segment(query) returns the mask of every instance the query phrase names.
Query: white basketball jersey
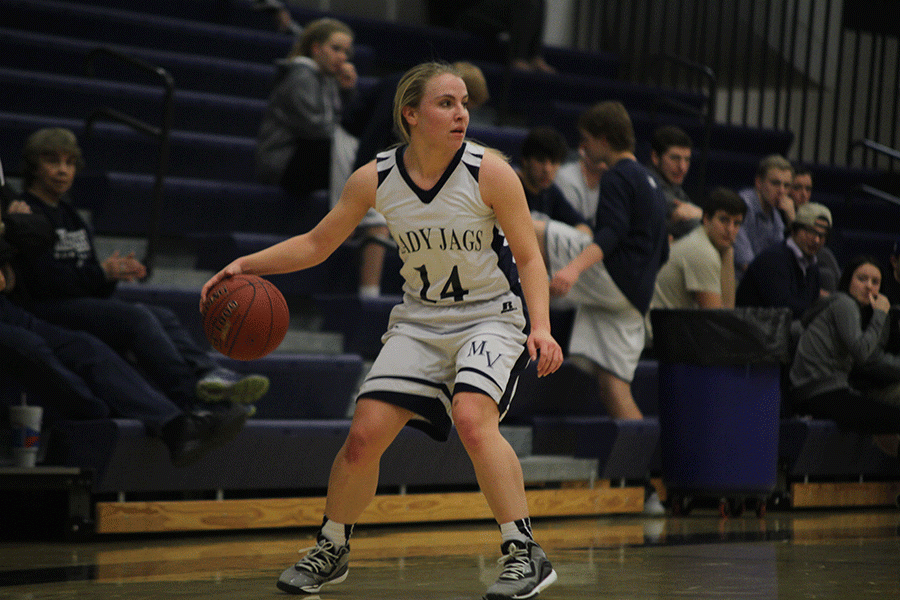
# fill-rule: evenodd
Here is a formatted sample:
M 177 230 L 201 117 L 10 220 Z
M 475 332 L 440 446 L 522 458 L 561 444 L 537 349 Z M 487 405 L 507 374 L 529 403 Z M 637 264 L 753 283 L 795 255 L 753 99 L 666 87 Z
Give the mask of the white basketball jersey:
M 494 213 L 482 200 L 478 184 L 479 170 L 485 149 L 466 141 L 457 153 L 436 185 L 431 190 L 423 190 L 414 183 L 406 170 L 402 158 L 406 145 L 377 154 L 377 165 L 379 180 L 376 198 L 376 209 L 384 216 L 403 262 L 402 272 L 406 302 L 417 301 L 426 305 L 450 306 L 493 299 L 512 291 L 521 297 L 517 273 L 510 250 L 498 226 Z

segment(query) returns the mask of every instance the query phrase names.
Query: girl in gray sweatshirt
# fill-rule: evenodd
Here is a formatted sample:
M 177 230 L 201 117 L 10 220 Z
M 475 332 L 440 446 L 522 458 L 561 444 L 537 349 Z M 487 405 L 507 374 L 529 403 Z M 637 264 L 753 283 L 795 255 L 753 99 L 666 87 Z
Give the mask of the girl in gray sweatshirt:
M 795 413 L 834 420 L 843 428 L 869 434 L 900 434 L 900 406 L 877 399 L 868 393 L 864 394 L 851 385 L 850 375 L 854 368 L 872 369 L 895 383 L 900 382 L 900 357 L 883 352 L 887 336 L 888 299 L 879 292 L 881 273 L 876 260 L 861 256 L 847 265 L 835 293 L 817 303 L 803 318 L 805 329 L 801 336 L 789 374 Z

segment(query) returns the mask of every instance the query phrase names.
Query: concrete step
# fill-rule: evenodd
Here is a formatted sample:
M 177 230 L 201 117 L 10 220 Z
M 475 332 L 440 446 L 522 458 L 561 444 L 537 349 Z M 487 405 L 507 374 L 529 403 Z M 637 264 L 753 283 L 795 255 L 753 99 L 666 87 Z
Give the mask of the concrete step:
M 587 481 L 592 484 L 597 479 L 598 463 L 597 459 L 589 459 L 575 458 L 568 456 L 546 455 L 532 455 L 520 459 L 522 466 L 524 478 L 526 485 L 549 482 Z
M 517 455 L 520 459 L 532 455 L 532 427 L 524 425 L 506 425 L 500 424 L 500 432 L 513 448 Z

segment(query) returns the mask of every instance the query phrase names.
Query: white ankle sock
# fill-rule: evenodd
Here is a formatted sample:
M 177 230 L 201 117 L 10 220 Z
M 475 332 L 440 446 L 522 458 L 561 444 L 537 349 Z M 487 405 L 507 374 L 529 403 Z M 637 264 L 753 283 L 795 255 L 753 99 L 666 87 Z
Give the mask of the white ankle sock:
M 519 520 L 500 524 L 500 527 L 503 543 L 513 539 L 524 542 L 533 541 L 533 537 L 529 516 Z
M 335 547 L 339 548 L 347 544 L 352 530 L 352 525 L 347 525 L 336 522 L 326 518 L 321 529 L 321 534 L 335 545 Z

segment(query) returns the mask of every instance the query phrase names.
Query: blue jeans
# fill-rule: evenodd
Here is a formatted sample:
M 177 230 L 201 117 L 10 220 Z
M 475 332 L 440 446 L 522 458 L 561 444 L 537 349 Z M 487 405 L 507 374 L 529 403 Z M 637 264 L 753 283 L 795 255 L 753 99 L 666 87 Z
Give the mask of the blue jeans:
M 92 419 L 112 417 L 134 418 L 142 421 L 151 433 L 158 433 L 163 425 L 182 414 L 182 410 L 147 382 L 134 368 L 102 341 L 87 333 L 68 330 L 39 319 L 0 296 L 0 373 L 40 398 L 48 414 L 58 418 L 75 419 Z
M 184 409 L 189 409 L 196 404 L 196 385 L 198 380 L 217 366 L 198 345 L 173 312 L 162 307 L 124 301 L 116 298 L 83 297 L 40 301 L 32 304 L 32 311 L 38 316 L 52 323 L 92 334 L 130 360 L 169 398 Z

